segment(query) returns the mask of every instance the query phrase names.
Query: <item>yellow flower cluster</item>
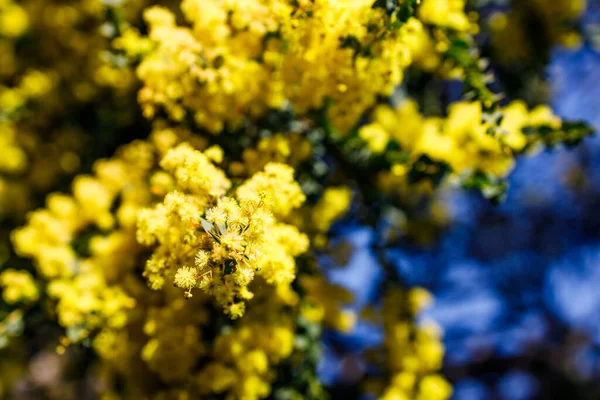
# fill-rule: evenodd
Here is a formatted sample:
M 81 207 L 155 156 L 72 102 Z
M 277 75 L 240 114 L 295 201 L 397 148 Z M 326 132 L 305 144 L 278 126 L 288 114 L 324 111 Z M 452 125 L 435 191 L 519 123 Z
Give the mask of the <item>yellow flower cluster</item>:
M 342 308 L 345 304 L 349 304 L 352 300 L 352 294 L 345 289 L 327 282 L 322 276 L 316 275 L 304 275 L 300 277 L 300 285 L 306 293 L 302 300 L 300 315 L 312 322 L 324 324 L 342 332 L 349 332 L 354 328 L 357 318 L 356 313 Z
M 284 163 L 294 167 L 306 160 L 312 155 L 312 148 L 311 144 L 303 135 L 295 133 L 289 133 L 287 134 L 276 134 L 272 136 L 261 139 L 255 148 L 246 148 L 243 152 L 243 162 L 237 162 L 231 163 L 230 168 L 231 173 L 235 175 L 251 175 L 263 169 L 267 163 L 271 162 Z
M 465 7 L 465 0 L 423 0 L 419 10 L 419 19 L 425 23 L 454 29 L 458 31 L 465 31 L 469 29 L 471 24 L 467 16 L 464 11 Z
M 2 297 L 5 302 L 9 304 L 22 303 L 31 303 L 37 301 L 39 293 L 32 275 L 25 271 L 19 271 L 12 269 L 8 269 L 1 272 L 0 275 L 0 288 L 2 288 Z
M 52 75 L 41 71 L 34 70 L 26 72 L 21 78 L 17 86 L 11 88 L 0 85 L 0 101 L 1 113 L 7 116 L 13 115 L 18 109 L 23 107 L 29 101 L 39 99 L 49 93 L 53 88 Z
M 265 166 L 264 170 L 255 174 L 237 189 L 237 196 L 243 199 L 250 199 L 256 196 L 257 194 L 266 196 L 268 202 L 272 212 L 277 216 L 282 217 L 289 215 L 291 211 L 299 207 L 305 200 L 305 196 L 299 186 L 294 180 L 294 169 L 284 164 L 274 163 L 270 163 Z
M 373 113 L 371 123 L 360 128 L 359 135 L 366 143 L 370 150 L 375 153 L 382 153 L 391 140 L 399 144 L 403 150 L 409 150 L 414 161 L 424 154 L 436 161 L 447 163 L 456 174 L 474 171 L 479 171 L 503 177 L 511 171 L 514 165 L 514 154 L 524 149 L 528 141 L 522 129 L 526 127 L 546 125 L 560 129 L 561 123 L 548 106 L 539 106 L 529 111 L 524 102 L 516 101 L 501 109 L 504 117 L 500 126 L 501 134 L 498 138 L 488 134 L 489 123 L 485 121 L 480 102 L 461 102 L 450 105 L 447 118 L 422 117 L 415 102 L 406 101 L 395 110 L 388 106 L 379 106 Z M 401 175 L 407 172 L 402 164 L 392 167 L 392 173 Z
M 317 230 L 323 233 L 327 232 L 333 223 L 346 213 L 351 205 L 352 197 L 352 190 L 346 186 L 340 186 L 336 187 L 329 187 L 325 189 L 321 197 L 315 206 L 312 212 L 312 224 Z
M 306 204 L 296 212 L 292 213 L 290 218 L 296 226 L 297 226 L 310 237 L 311 245 L 317 248 L 323 248 L 328 244 L 327 236 L 332 225 L 346 214 L 350 208 L 353 197 L 353 192 L 351 188 L 347 186 L 342 185 L 338 186 L 329 186 L 324 188 L 315 204 Z
M 12 38 L 21 36 L 29 27 L 29 18 L 22 6 L 11 0 L 2 0 L 0 3 L 0 37 L 4 36 L 5 37 Z
M 254 400 L 266 398 L 271 392 L 270 383 L 273 379 L 272 368 L 291 355 L 294 345 L 294 332 L 291 326 L 284 324 L 261 324 L 251 323 L 220 335 L 216 338 L 212 352 L 217 360 L 207 365 L 196 378 L 202 396 L 211 393 L 228 393 L 227 399 Z
M 344 133 L 353 127 L 365 111 L 373 105 L 378 95 L 390 95 L 403 78 L 403 70 L 416 58 L 423 59 L 423 43 L 430 40 L 420 20 L 413 18 L 397 27 L 396 16 L 388 17 L 382 9 L 372 9 L 373 0 L 327 0 L 291 2 L 286 0 L 251 0 L 247 1 L 183 0 L 180 7 L 190 26 L 178 26 L 172 13 L 165 8 L 156 7 L 148 9 L 145 14 L 154 48 L 147 44 L 147 38 L 127 33 L 127 39 L 119 38 L 115 45 L 133 57 L 141 55 L 142 60 L 136 72 L 144 85 L 138 96 L 146 117 L 152 117 L 163 108 L 174 121 L 189 117 L 211 132 L 218 133 L 226 126 L 233 128 L 241 126 L 245 119 L 261 116 L 269 109 L 278 109 L 290 104 L 298 114 L 323 108 L 331 100 L 328 115 L 335 127 Z M 426 0 L 421 8 L 421 19 L 428 23 L 463 30 L 469 25 L 462 1 Z
M 257 273 L 270 284 L 289 284 L 295 277 L 294 257 L 306 251 L 308 247 L 308 239 L 293 226 L 278 222 L 277 217 L 282 217 L 301 205 L 305 198 L 298 184 L 294 181 L 292 168 L 284 164 L 270 163 L 237 188 L 234 193 L 226 195 L 231 183 L 222 171 L 212 164 L 207 155 L 186 144 L 182 144 L 167 152 L 160 165 L 173 181 L 173 190 L 166 195 L 162 203 L 140 212 L 137 233 L 138 242 L 146 246 L 157 245 L 146 265 L 145 274 L 152 289 L 161 289 L 167 279 L 184 290 L 186 297 L 192 297 L 192 289 L 199 288 L 212 295 L 232 318 L 242 316 L 244 309 L 243 301 L 253 297 L 248 287 Z
M 12 236 L 15 249 L 20 255 L 33 258 L 39 276 L 48 281 L 48 294 L 57 301 L 57 312 L 60 323 L 71 330 L 70 340 L 80 340 L 96 329 L 106 327 L 115 328 L 122 327 L 126 322 L 126 312 L 135 305 L 135 300 L 126 294 L 116 283 L 134 263 L 139 250 L 134 238 L 136 211 L 148 202 L 149 196 L 148 188 L 143 182 L 153 164 L 152 148 L 146 142 L 135 142 L 123 148 L 115 159 L 98 161 L 95 166 L 96 176 L 80 176 L 73 182 L 73 195 L 53 194 L 48 197 L 47 208 L 32 212 L 28 217 L 28 225 L 14 231 Z M 116 212 L 113 208 L 118 197 L 119 202 Z
M 116 329 L 123 328 L 127 321 L 127 312 L 135 306 L 135 299 L 130 297 L 119 287 L 109 285 L 101 272 L 93 270 L 96 266 L 90 266 L 89 272 L 84 266 L 73 279 L 66 278 L 53 280 L 48 286 L 48 295 L 57 300 L 56 311 L 59 317 L 59 322 L 62 326 L 70 328 L 67 332 L 70 341 L 78 341 L 89 336 L 90 332 L 100 328 L 105 329 Z
M 141 351 L 141 357 L 152 371 L 156 372 L 164 382 L 181 382 L 189 378 L 200 356 L 205 356 L 207 352 L 205 345 L 201 342 L 202 336 L 202 329 L 208 321 L 208 314 L 200 307 L 193 307 L 192 312 L 183 298 L 179 297 L 163 307 L 152 307 L 148 310 L 143 329 L 148 339 Z
M 339 308 L 342 303 L 350 301 L 350 295 L 317 277 L 304 276 L 302 285 L 309 296 L 303 301 L 291 285 L 297 274 L 295 257 L 308 249 L 308 238 L 295 227 L 281 221 L 304 203 L 305 198 L 294 178 L 294 170 L 288 165 L 270 162 L 246 180 L 232 182 L 215 163 L 221 153 L 215 146 L 202 153 L 188 144 L 176 144 L 183 138 L 193 142 L 194 137 L 178 131 L 157 127 L 152 136 L 152 142 L 135 142 L 119 150 L 116 157 L 96 162 L 93 176 L 78 176 L 73 183 L 73 195 L 53 194 L 47 199 L 47 208 L 30 213 L 27 225 L 13 232 L 14 247 L 21 255 L 33 258 L 38 274 L 45 282 L 45 290 L 55 304 L 59 323 L 68 330 L 59 347 L 88 338 L 110 374 L 129 376 L 133 390 L 139 391 L 139 361 L 168 384 L 186 382 L 190 388 L 182 393 L 191 396 L 224 393 L 231 399 L 261 399 L 271 393 L 277 365 L 290 357 L 294 347 L 295 314 L 348 331 L 357 317 Z M 208 344 L 204 339 L 214 301 L 233 318 L 241 316 L 249 299 L 249 309 L 239 325 L 226 327 Z M 135 266 L 143 249 L 137 242 L 154 249 L 146 259 L 145 274 L 152 292 L 137 283 Z M 164 283 L 168 281 L 190 293 L 193 288 L 203 289 L 190 300 L 184 300 L 180 290 Z M 157 399 L 169 394 L 149 389 Z M 200 359 L 209 360 L 198 369 Z
M 29 132 L 29 127 L 19 123 L 25 108 L 33 103 L 38 103 L 53 90 L 52 75 L 36 70 L 30 70 L 25 73 L 13 87 L 4 86 L 0 81 L 0 215 L 18 214 L 26 210 L 30 201 L 30 194 L 32 190 L 45 188 L 57 176 L 73 167 L 77 168 L 79 159 L 71 150 L 78 145 L 65 144 L 65 140 L 61 140 L 60 134 L 55 135 L 56 142 L 53 149 L 58 154 L 53 154 L 51 159 L 46 153 L 47 149 L 39 142 L 39 138 Z M 66 138 L 63 131 L 62 138 Z
M 447 400 L 452 393 L 451 385 L 437 372 L 441 367 L 444 354 L 444 348 L 440 341 L 440 332 L 438 327 L 432 323 L 426 323 L 420 326 L 414 326 L 414 320 L 401 316 L 405 313 L 413 318 L 431 301 L 431 295 L 422 288 L 414 288 L 409 291 L 393 290 L 388 293 L 384 299 L 382 312 L 385 340 L 380 353 L 370 355 L 376 357 L 382 357 L 389 373 L 389 382 L 383 391 L 376 382 L 372 382 L 372 389 L 380 393 L 379 398 L 383 400 Z
M 39 0 L 26 0 L 22 1 L 0 0 L 0 216 L 9 216 L 18 221 L 34 203 L 36 195 L 48 193 L 61 176 L 73 174 L 80 164 L 80 158 L 87 138 L 77 119 L 78 111 L 91 102 L 99 100 L 106 92 L 102 93 L 102 87 L 108 85 L 124 88 L 133 82 L 133 75 L 126 67 L 106 74 L 107 66 L 100 58 L 110 42 L 104 37 L 106 29 L 100 29 L 110 6 L 98 0 L 52 2 Z M 123 7 L 123 15 L 132 20 L 138 19 L 140 5 L 138 1 L 126 1 Z M 125 107 L 126 97 L 120 93 L 115 97 L 122 115 L 115 116 L 115 125 L 123 125 L 128 119 L 123 117 L 131 107 Z

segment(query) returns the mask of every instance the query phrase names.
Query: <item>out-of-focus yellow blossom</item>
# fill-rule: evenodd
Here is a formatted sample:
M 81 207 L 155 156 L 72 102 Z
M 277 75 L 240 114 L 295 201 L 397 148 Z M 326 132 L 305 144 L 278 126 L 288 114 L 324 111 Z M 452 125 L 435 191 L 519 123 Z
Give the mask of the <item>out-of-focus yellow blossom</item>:
M 152 50 L 153 46 L 153 42 L 148 38 L 142 38 L 139 32 L 134 28 L 132 28 L 125 31 L 122 36 L 118 37 L 114 40 L 113 45 L 116 49 L 124 51 L 129 57 L 138 57 L 142 56 Z
M 76 341 L 87 337 L 92 331 L 102 328 L 122 328 L 127 320 L 127 311 L 135 305 L 135 300 L 129 296 L 115 283 L 133 264 L 139 249 L 134 239 L 135 211 L 149 200 L 148 188 L 143 182 L 153 164 L 152 146 L 144 142 L 135 142 L 122 149 L 114 159 L 98 161 L 95 166 L 95 176 L 81 176 L 73 183 L 73 196 L 54 194 L 47 198 L 47 208 L 32 212 L 28 217 L 28 225 L 13 232 L 12 239 L 18 253 L 32 258 L 40 276 L 48 281 L 48 294 L 57 301 L 58 321 L 69 330 L 69 339 Z M 98 230 L 91 238 L 86 239 L 78 236 L 86 229 Z M 121 199 L 117 209 L 112 209 L 117 195 Z M 119 230 L 113 230 L 117 224 Z
M 97 0 L 75 1 L 70 0 L 58 2 L 41 0 L 1 0 L 0 6 L 0 134 L 0 186 L 11 188 L 11 193 L 0 200 L 0 216 L 18 220 L 22 219 L 26 210 L 38 202 L 37 196 L 47 194 L 62 176 L 73 174 L 79 168 L 89 131 L 89 121 L 109 118 L 112 129 L 131 123 L 136 103 L 131 91 L 134 75 L 128 68 L 118 68 L 105 58 L 108 51 L 113 21 L 105 21 L 114 10 L 116 18 L 132 22 L 141 20 L 140 11 L 146 1 L 104 2 Z M 109 103 L 115 103 L 114 112 L 107 112 Z M 7 135 L 6 129 L 14 132 Z
M 448 399 L 452 393 L 451 385 L 441 376 L 436 373 L 441 367 L 444 354 L 444 349 L 440 339 L 441 334 L 439 328 L 432 323 L 426 323 L 420 326 L 414 326 L 414 318 L 424 307 L 430 296 L 423 288 L 416 288 L 409 291 L 393 290 L 389 291 L 384 299 L 382 310 L 382 320 L 385 336 L 384 343 L 379 353 L 375 352 L 369 355 L 379 359 L 383 358 L 383 363 L 386 367 L 390 378 L 386 388 L 378 394 L 380 399 L 387 400 L 399 399 L 444 400 Z
M 0 215 L 10 215 L 18 218 L 29 205 L 34 194 L 46 192 L 55 182 L 58 177 L 74 173 L 80 163 L 80 158 L 78 154 L 85 146 L 84 136 L 80 131 L 70 128 L 58 128 L 45 133 L 46 138 L 40 137 L 37 132 L 28 130 L 27 124 L 13 121 L 14 115 L 7 115 L 8 120 L 0 122 L 0 185 L 10 189 L 10 193 L 5 194 L 0 202 Z M 20 93 L 18 96 L 27 101 L 48 89 L 43 82 L 39 84 L 38 80 L 45 82 L 48 77 L 33 70 L 23 78 L 23 82 L 30 80 L 31 88 L 24 90 L 22 85 L 11 91 Z M 15 111 L 7 108 L 2 111 L 11 112 Z M 14 202 L 10 198 L 19 200 Z
M 389 134 L 382 126 L 377 123 L 372 123 L 359 128 L 359 134 L 360 138 L 366 142 L 367 146 L 372 152 L 376 153 L 380 153 L 384 151 L 386 146 L 389 141 Z
M 23 171 L 27 165 L 27 157 L 24 151 L 18 144 L 15 136 L 16 134 L 14 126 L 0 123 L 0 172 L 17 173 Z
M 324 188 L 317 202 L 312 204 L 306 204 L 300 209 L 292 213 L 288 218 L 292 222 L 310 237 L 311 245 L 322 250 L 328 244 L 327 235 L 332 225 L 346 214 L 352 204 L 353 192 L 349 186 L 341 186 L 331 186 Z
M 3 36 L 12 38 L 21 36 L 29 27 L 29 19 L 27 14 L 21 5 L 9 0 L 0 2 L 0 37 Z
M 469 28 L 470 23 L 464 11 L 465 5 L 465 0 L 423 0 L 419 10 L 419 17 L 423 22 L 440 26 L 452 28 L 459 31 L 465 31 Z
M 26 271 L 19 271 L 12 269 L 8 269 L 0 272 L 0 286 L 2 289 L 2 297 L 6 303 L 10 304 L 21 303 L 28 303 L 35 302 L 39 297 L 39 292 L 31 275 Z
M 449 382 L 444 378 L 440 375 L 430 375 L 422 379 L 419 385 L 418 394 L 417 400 L 441 400 L 449 398 L 452 393 L 452 388 Z
M 51 282 L 48 287 L 48 294 L 58 301 L 56 309 L 62 326 L 76 329 L 70 337 L 71 340 L 76 341 L 87 337 L 91 331 L 102 327 L 115 328 L 123 328 L 127 320 L 127 311 L 135 306 L 135 300 L 124 293 L 121 288 L 108 286 L 104 277 L 97 271 L 93 271 L 94 265 L 85 266 L 81 265 L 81 271 L 72 279 L 58 279 Z
M 245 148 L 243 154 L 243 165 L 236 163 L 230 166 L 231 173 L 241 173 L 242 169 L 247 174 L 251 175 L 264 169 L 265 165 L 270 162 L 284 163 L 294 167 L 306 160 L 311 156 L 312 150 L 310 142 L 300 134 L 294 133 L 290 134 L 277 134 L 260 140 L 255 148 Z
M 188 379 L 193 368 L 198 358 L 207 352 L 201 341 L 202 326 L 208 321 L 208 315 L 201 309 L 195 309 L 192 314 L 186 306 L 184 299 L 178 298 L 164 307 L 150 309 L 144 325 L 144 332 L 149 338 L 141 352 L 141 357 L 153 371 L 157 372 L 165 382 L 182 381 Z
M 53 76 L 49 73 L 36 70 L 30 70 L 23 75 L 17 85 L 13 87 L 7 87 L 0 85 L 0 113 L 6 117 L 13 117 L 13 114 L 21 108 L 27 105 L 27 103 L 39 99 L 43 96 L 47 95 L 54 87 L 52 80 Z
M 270 368 L 278 364 L 292 353 L 294 341 L 294 333 L 290 326 L 282 324 L 247 324 L 235 330 L 218 336 L 213 347 L 214 357 L 218 360 L 207 365 L 196 378 L 202 394 L 229 392 L 231 398 L 250 400 L 256 400 L 265 398 L 270 394 L 272 377 Z
M 300 283 L 306 294 L 301 305 L 301 315 L 307 319 L 314 322 L 322 322 L 333 328 L 343 332 L 350 332 L 354 327 L 358 316 L 352 311 L 342 309 L 342 305 L 352 302 L 352 294 L 343 288 L 330 284 L 321 277 L 317 276 L 304 275 L 300 277 Z
M 373 113 L 371 123 L 362 128 L 360 132 L 377 131 L 382 140 L 374 146 L 371 138 L 375 135 L 368 135 L 367 143 L 373 152 L 380 152 L 387 144 L 387 140 L 395 140 L 405 150 L 409 150 L 414 161 L 424 154 L 436 161 L 447 163 L 456 174 L 472 171 L 480 171 L 504 178 L 514 167 L 514 154 L 522 150 L 527 144 L 527 138 L 522 131 L 524 127 L 547 125 L 554 128 L 560 128 L 561 122 L 547 106 L 538 106 L 530 111 L 522 101 L 514 101 L 501 110 L 504 117 L 500 126 L 501 132 L 500 137 L 495 137 L 487 133 L 490 124 L 484 121 L 481 103 L 458 102 L 450 105 L 447 118 L 430 117 L 426 119 L 420 115 L 416 103 L 407 100 L 394 110 L 388 106 L 379 106 Z
M 318 202 L 312 210 L 312 223 L 316 229 L 322 232 L 327 232 L 332 224 L 334 222 L 346 213 L 351 205 L 352 197 L 352 190 L 346 186 L 340 186 L 336 187 L 330 187 L 326 188 Z
M 333 0 L 294 3 L 284 0 L 218 1 L 183 0 L 180 7 L 189 24 L 185 26 L 177 25 L 173 14 L 165 8 L 155 7 L 145 11 L 145 19 L 149 26 L 148 38 L 140 37 L 136 31 L 125 35 L 114 44 L 134 56 L 142 57 L 136 73 L 144 85 L 138 95 L 146 117 L 152 118 L 161 108 L 165 110 L 173 121 L 180 121 L 189 116 L 209 131 L 218 133 L 226 126 L 236 129 L 247 119 L 261 116 L 269 109 L 279 109 L 290 103 L 298 114 L 324 108 L 329 101 L 328 115 L 334 126 L 343 133 L 351 129 L 379 95 L 389 95 L 402 80 L 404 70 L 413 62 L 413 56 L 430 69 L 435 62 L 423 52 L 430 38 L 426 35 L 421 21 L 414 17 L 398 27 L 396 17 L 389 17 L 382 8 L 372 8 L 372 0 L 358 0 L 350 3 Z M 428 0 L 421 6 L 420 18 L 427 23 L 460 30 L 466 30 L 470 23 L 464 14 L 464 1 Z M 147 42 L 149 38 L 155 44 L 152 50 Z

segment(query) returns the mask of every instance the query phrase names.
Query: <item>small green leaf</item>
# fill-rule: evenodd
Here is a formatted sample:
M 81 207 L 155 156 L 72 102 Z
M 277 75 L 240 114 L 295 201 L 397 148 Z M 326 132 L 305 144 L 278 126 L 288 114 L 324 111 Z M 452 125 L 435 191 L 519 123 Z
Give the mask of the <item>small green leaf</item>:
M 203 218 L 202 217 L 200 218 L 203 229 L 208 233 L 212 233 L 213 232 L 215 228 L 214 225 Z

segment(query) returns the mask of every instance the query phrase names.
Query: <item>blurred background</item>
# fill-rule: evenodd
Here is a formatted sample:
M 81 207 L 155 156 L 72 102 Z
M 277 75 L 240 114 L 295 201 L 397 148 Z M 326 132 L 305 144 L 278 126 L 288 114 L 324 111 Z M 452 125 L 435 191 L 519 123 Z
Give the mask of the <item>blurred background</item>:
M 387 255 L 408 286 L 423 286 L 432 292 L 436 299 L 421 319 L 435 321 L 443 330 L 446 349 L 444 372 L 453 383 L 455 400 L 600 399 L 600 136 L 585 139 L 583 145 L 571 150 L 559 149 L 520 159 L 511 177 L 506 201 L 496 207 L 478 194 L 447 190 L 440 197 L 440 206 L 449 222 L 436 241 L 427 245 L 415 245 L 411 240 L 401 240 Z M 542 72 L 548 86 L 544 88 L 556 113 L 565 119 L 589 121 L 596 129 L 600 130 L 600 53 L 595 45 L 600 19 L 600 2 L 591 1 L 581 26 L 587 37 L 584 45 L 575 49 L 556 47 L 550 52 L 551 62 Z M 382 278 L 376 257 L 370 249 L 375 233 L 350 221 L 338 225 L 336 237 L 342 247 L 350 245 L 353 249 L 350 258 L 342 262 L 331 256 L 323 258 L 322 265 L 332 280 L 352 290 L 358 308 L 372 300 Z M 325 339 L 325 357 L 320 367 L 321 376 L 339 398 L 353 398 L 353 383 L 369 372 L 359 356 L 361 350 L 381 340 L 379 333 L 361 322 L 350 335 L 328 334 Z

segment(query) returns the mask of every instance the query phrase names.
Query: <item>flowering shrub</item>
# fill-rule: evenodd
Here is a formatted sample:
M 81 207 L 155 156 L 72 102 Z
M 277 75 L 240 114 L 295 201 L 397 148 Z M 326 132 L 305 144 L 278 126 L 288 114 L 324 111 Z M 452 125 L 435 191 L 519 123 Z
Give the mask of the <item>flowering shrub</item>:
M 401 235 L 426 243 L 448 222 L 436 198 L 447 186 L 477 190 L 493 201 L 501 201 L 517 158 L 550 146 L 577 144 L 592 131 L 585 123 L 563 121 L 546 105 L 529 106 L 525 99 L 504 100 L 479 48 L 481 28 L 492 26 L 490 57 L 506 68 L 530 53 L 517 48 L 502 58 L 510 34 L 523 35 L 519 7 L 483 21 L 463 0 L 263 0 L 102 1 L 0 0 L 0 213 L 7 256 L 0 257 L 0 347 L 17 366 L 19 351 L 34 343 L 38 353 L 58 353 L 65 364 L 84 365 L 86 390 L 101 399 L 324 399 L 328 395 L 317 374 L 322 331 L 352 332 L 357 323 L 379 328 L 385 339 L 362 354 L 370 373 L 356 385 L 362 391 L 386 400 L 446 400 L 453 390 L 441 371 L 444 354 L 440 330 L 432 321 L 420 321 L 420 311 L 433 299 L 425 289 L 404 287 L 385 252 Z M 351 292 L 328 281 L 319 265 L 321 256 L 339 251 L 332 243 L 338 221 L 351 218 L 378 229 L 378 240 L 371 245 L 386 273 L 380 292 L 369 306 L 357 311 Z M 583 7 L 533 5 L 550 28 L 562 15 L 575 20 Z M 78 392 L 63 379 L 37 386 L 48 398 L 77 398 Z M 431 100 L 430 85 L 443 85 L 452 80 L 462 83 L 461 98 Z M 16 397 L 19 372 L 0 376 L 0 396 Z M 574 29 L 549 29 L 549 45 L 573 41 Z

